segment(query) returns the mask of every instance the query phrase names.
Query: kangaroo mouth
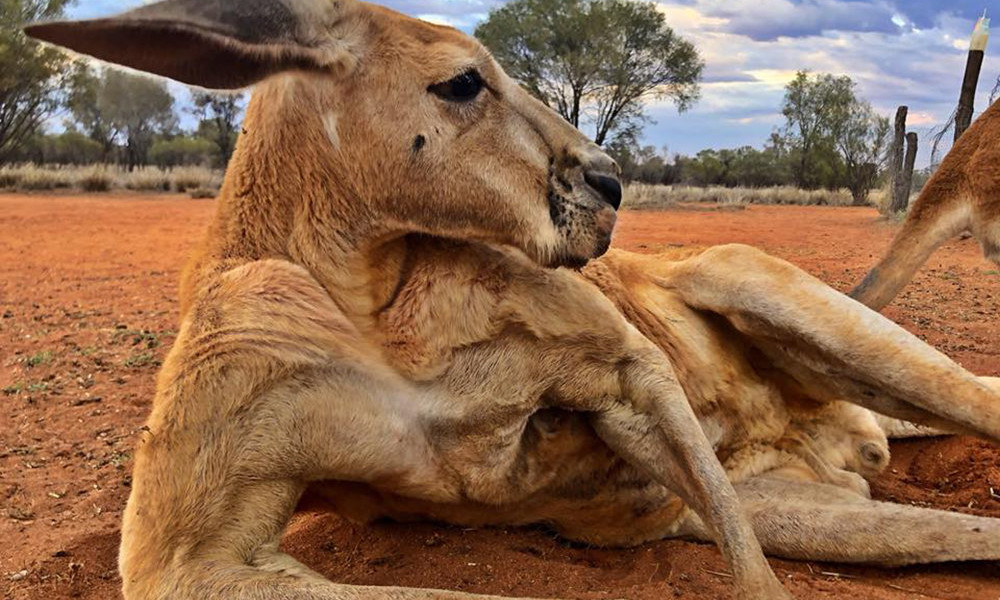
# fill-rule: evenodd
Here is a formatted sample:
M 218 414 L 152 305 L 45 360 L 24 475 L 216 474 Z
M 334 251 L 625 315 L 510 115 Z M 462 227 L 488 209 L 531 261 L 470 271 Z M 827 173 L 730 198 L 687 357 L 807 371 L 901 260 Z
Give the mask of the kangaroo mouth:
M 554 266 L 563 266 L 573 268 L 582 268 L 590 260 L 606 253 L 611 244 L 613 231 L 617 220 L 617 214 L 611 206 L 590 196 L 576 192 L 572 187 L 558 181 L 550 187 L 547 195 L 550 220 L 556 230 L 558 241 Z

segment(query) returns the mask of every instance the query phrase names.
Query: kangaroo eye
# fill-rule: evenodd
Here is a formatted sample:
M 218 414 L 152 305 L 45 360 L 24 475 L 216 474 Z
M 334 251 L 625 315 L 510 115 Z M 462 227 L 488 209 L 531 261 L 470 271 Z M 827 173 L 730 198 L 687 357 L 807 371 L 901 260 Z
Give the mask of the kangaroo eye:
M 449 81 L 429 86 L 428 90 L 438 96 L 445 100 L 453 102 L 467 102 L 475 99 L 480 93 L 484 87 L 484 83 L 479 73 L 475 70 L 471 70 L 455 77 Z

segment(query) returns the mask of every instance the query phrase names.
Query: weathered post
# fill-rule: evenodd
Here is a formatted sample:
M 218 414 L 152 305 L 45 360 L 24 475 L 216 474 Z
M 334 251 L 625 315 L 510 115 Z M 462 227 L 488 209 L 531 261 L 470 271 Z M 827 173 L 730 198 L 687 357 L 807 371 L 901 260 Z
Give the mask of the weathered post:
M 903 167 L 894 185 L 893 196 L 893 202 L 890 208 L 890 212 L 894 214 L 906 210 L 912 187 L 913 174 L 918 146 L 918 137 L 916 132 L 910 132 L 906 134 L 906 155 Z
M 899 106 L 895 116 L 895 132 L 892 144 L 890 148 L 889 167 L 889 178 L 890 192 L 889 213 L 896 213 L 906 208 L 906 195 L 902 196 L 896 191 L 902 188 L 897 185 L 901 174 L 904 160 L 904 149 L 906 130 L 906 122 L 908 111 L 908 106 Z
M 972 34 L 969 53 L 958 106 L 955 119 L 954 142 L 958 140 L 971 123 L 974 110 L 974 101 L 985 50 L 988 40 L 990 19 L 986 18 L 985 11 L 983 16 L 977 21 Z

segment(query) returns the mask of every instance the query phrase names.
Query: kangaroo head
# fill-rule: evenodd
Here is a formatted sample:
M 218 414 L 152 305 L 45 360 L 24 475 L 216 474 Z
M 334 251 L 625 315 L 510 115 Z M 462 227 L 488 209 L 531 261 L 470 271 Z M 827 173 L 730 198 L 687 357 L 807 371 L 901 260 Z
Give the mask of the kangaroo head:
M 324 189 L 283 189 L 282 195 L 327 194 L 333 209 L 379 225 L 386 232 L 413 232 L 514 245 L 543 265 L 579 264 L 606 251 L 622 195 L 615 163 L 588 139 L 508 77 L 479 42 L 455 29 L 434 25 L 356 0 L 166 0 L 106 19 L 35 24 L 25 29 L 29 35 L 108 61 L 206 88 L 235 89 L 260 83 L 248 113 L 248 125 L 272 144 L 238 150 L 230 175 L 251 152 L 283 153 L 292 160 L 286 176 Z M 311 227 L 330 227 L 320 218 Z

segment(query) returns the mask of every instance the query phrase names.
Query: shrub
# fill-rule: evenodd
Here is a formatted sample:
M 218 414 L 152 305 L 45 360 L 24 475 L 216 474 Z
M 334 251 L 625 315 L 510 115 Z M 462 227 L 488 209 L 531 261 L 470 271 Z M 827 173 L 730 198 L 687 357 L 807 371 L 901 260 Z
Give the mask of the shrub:
M 194 199 L 211 199 L 216 197 L 217 191 L 216 189 L 200 188 L 189 189 L 189 196 Z
M 788 186 L 755 188 L 711 186 L 706 187 L 684 186 L 663 186 L 639 184 L 634 183 L 628 186 L 625 196 L 625 207 L 638 209 L 667 207 L 679 203 L 693 203 L 710 202 L 728 205 L 765 204 L 788 205 L 852 206 L 852 195 L 846 190 L 804 190 Z
M 154 164 L 163 168 L 167 168 L 185 165 L 197 165 L 212 164 L 218 162 L 219 149 L 215 143 L 204 138 L 196 137 L 179 136 L 169 140 L 162 139 L 154 142 L 149 152 L 149 160 Z
M 633 209 L 654 208 L 661 208 L 669 206 L 675 203 L 674 199 L 671 194 L 673 188 L 663 185 L 653 185 L 641 183 L 632 183 L 627 186 L 624 194 L 623 205 L 627 208 Z
M 46 168 L 34 166 L 24 166 L 19 168 L 20 174 L 20 178 L 17 184 L 17 189 L 25 191 L 37 191 L 50 190 L 58 188 L 69 188 L 73 186 L 74 181 L 69 170 L 60 168 Z
M 74 165 L 93 164 L 101 159 L 103 149 L 101 144 L 80 133 L 71 131 L 56 135 L 44 136 L 40 142 L 41 160 L 46 164 Z
M 155 167 L 142 167 L 129 172 L 123 172 L 119 178 L 124 188 L 139 191 L 170 191 L 171 187 L 171 180 L 167 173 L 160 169 Z
M 0 189 L 10 189 L 26 191 L 43 191 L 61 188 L 75 188 L 89 192 L 104 192 L 113 189 L 126 189 L 138 191 L 167 192 L 172 190 L 177 192 L 196 191 L 199 197 L 213 197 L 221 185 L 223 172 L 203 167 L 181 167 L 168 171 L 155 167 L 145 167 L 129 172 L 118 167 L 106 165 L 78 166 L 25 165 L 0 167 Z
M 217 189 L 221 183 L 216 173 L 210 169 L 201 167 L 179 167 L 174 169 L 170 173 L 174 190 L 178 192 L 183 192 L 193 189 Z
M 78 185 L 83 191 L 90 192 L 105 192 L 110 190 L 114 181 L 112 175 L 103 167 L 95 167 L 83 173 L 82 173 L 78 180 Z
M 8 168 L 0 169 L 0 189 L 12 189 L 17 188 L 21 180 L 21 173 L 16 170 Z

